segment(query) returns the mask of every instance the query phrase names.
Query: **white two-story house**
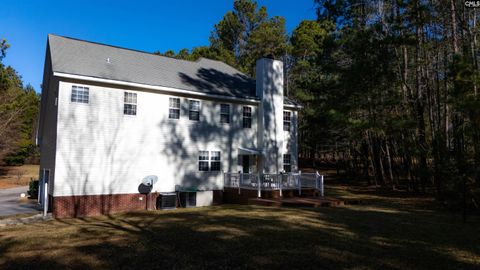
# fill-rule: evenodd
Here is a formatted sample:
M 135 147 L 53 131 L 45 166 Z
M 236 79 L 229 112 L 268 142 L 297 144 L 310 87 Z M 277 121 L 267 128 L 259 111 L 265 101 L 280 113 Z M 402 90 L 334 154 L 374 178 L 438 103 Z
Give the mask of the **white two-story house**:
M 277 173 L 297 170 L 297 117 L 298 105 L 283 96 L 283 65 L 281 61 L 264 58 L 257 60 L 256 81 L 223 62 L 202 58 L 194 62 L 174 59 L 149 53 L 49 34 L 48 38 L 42 90 L 38 141 L 41 155 L 40 177 L 48 182 L 48 192 L 50 209 L 56 217 L 87 215 L 145 208 L 145 197 L 139 189 L 144 177 L 153 175 L 158 178 L 151 189 L 152 193 L 172 192 L 179 189 L 196 190 L 196 204 L 200 206 L 213 204 L 223 187 L 223 172 Z

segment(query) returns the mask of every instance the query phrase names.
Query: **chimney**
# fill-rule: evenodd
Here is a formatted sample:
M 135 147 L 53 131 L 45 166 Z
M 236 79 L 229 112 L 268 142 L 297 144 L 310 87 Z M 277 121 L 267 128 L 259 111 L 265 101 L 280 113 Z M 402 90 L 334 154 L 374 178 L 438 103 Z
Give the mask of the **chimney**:
M 258 132 L 257 137 L 258 143 L 258 147 L 263 150 L 264 155 L 258 167 L 259 169 L 263 168 L 263 173 L 278 173 L 283 170 L 283 145 L 284 141 L 283 122 L 283 107 L 284 103 L 283 88 L 283 62 L 277 60 L 265 58 L 262 58 L 256 61 L 256 93 L 260 100 L 258 119 Z

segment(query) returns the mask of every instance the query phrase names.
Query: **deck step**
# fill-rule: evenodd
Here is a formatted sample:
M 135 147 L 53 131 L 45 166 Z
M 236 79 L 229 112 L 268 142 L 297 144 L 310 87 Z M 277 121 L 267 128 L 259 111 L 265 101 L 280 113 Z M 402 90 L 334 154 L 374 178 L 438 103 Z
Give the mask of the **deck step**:
M 311 207 L 315 208 L 324 207 L 332 207 L 341 206 L 345 205 L 345 201 L 339 199 L 324 197 L 294 197 L 290 198 L 276 198 L 272 199 L 260 198 L 249 198 L 247 203 L 250 205 L 275 206 L 276 207 Z

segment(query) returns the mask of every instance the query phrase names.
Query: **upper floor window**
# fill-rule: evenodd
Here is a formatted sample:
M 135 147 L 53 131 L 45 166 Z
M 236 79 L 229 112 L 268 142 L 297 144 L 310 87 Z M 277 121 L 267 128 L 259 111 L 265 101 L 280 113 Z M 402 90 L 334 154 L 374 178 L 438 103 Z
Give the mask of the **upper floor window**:
M 291 155 L 289 154 L 284 154 L 283 157 L 283 167 L 284 171 L 288 173 L 291 172 Z
M 169 98 L 169 119 L 179 119 L 180 115 L 180 98 Z
M 244 106 L 243 109 L 243 128 L 251 128 L 252 118 L 252 111 L 251 107 L 247 106 Z
M 220 123 L 230 123 L 230 105 L 228 104 L 221 104 L 220 119 Z
M 189 100 L 189 120 L 198 121 L 199 121 L 200 111 L 200 101 L 196 100 Z
M 283 114 L 283 130 L 286 131 L 290 131 L 291 127 L 291 112 L 289 111 L 284 111 Z
M 87 87 L 77 86 L 73 85 L 72 87 L 71 98 L 71 102 L 82 103 L 89 103 L 89 88 Z
M 137 109 L 137 94 L 135 93 L 128 92 L 124 92 L 124 114 L 127 115 L 136 115 Z

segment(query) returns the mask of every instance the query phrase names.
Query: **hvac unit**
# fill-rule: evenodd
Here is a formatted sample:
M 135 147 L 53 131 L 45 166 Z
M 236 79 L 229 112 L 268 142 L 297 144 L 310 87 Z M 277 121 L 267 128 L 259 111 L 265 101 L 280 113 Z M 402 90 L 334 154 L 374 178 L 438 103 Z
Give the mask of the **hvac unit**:
M 173 193 L 160 193 L 159 197 L 157 199 L 157 209 L 163 209 L 161 210 L 171 209 L 175 209 L 176 207 L 177 197 L 176 193 L 172 192 Z
M 196 192 L 180 192 L 180 206 L 185 207 L 195 207 L 196 205 Z

